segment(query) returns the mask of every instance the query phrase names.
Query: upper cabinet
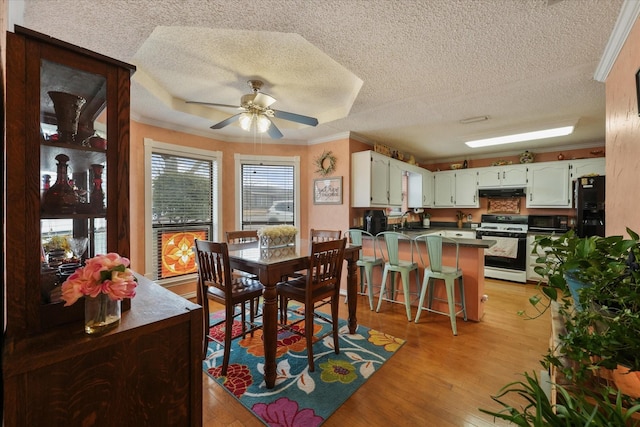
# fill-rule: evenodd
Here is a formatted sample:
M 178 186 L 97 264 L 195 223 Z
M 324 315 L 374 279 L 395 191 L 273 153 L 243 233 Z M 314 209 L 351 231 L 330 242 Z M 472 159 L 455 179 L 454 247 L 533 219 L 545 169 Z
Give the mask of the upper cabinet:
M 402 206 L 402 177 L 403 169 L 399 161 L 369 150 L 360 152 L 352 153 L 351 173 L 352 177 L 351 181 L 352 207 L 379 207 Z
M 7 179 L 6 247 L 11 268 L 7 268 L 7 333 L 11 335 L 30 335 L 58 325 L 83 318 L 83 304 L 77 303 L 69 307 L 63 307 L 58 284 L 88 257 L 112 251 L 129 257 L 129 99 L 130 77 L 134 67 L 19 27 L 15 33 L 7 33 L 7 105 L 12 106 L 7 111 L 6 173 Z
M 434 172 L 434 207 L 479 207 L 477 187 L 477 173 L 475 169 L 461 169 L 461 170 Z
M 578 159 L 570 161 L 570 167 L 571 179 L 575 180 L 580 177 L 587 175 L 606 175 L 605 157 L 601 157 L 599 158 Z
M 477 188 L 477 171 L 474 169 L 463 169 L 455 171 L 455 207 L 479 207 L 478 193 Z
M 570 175 L 569 161 L 558 161 L 533 164 L 529 164 L 527 167 L 528 186 L 526 200 L 526 206 L 529 208 L 533 207 L 540 208 L 571 208 Z
M 434 207 L 453 207 L 455 204 L 455 191 L 456 187 L 455 182 L 455 171 L 434 172 Z
M 433 173 L 425 169 L 412 165 L 407 165 L 408 181 L 408 207 L 411 208 L 432 207 L 433 205 L 434 182 L 433 177 Z
M 478 175 L 478 188 L 485 188 L 512 187 L 510 188 L 526 187 L 527 183 L 527 165 L 523 164 L 516 164 L 514 165 L 496 166 L 479 168 L 477 169 Z

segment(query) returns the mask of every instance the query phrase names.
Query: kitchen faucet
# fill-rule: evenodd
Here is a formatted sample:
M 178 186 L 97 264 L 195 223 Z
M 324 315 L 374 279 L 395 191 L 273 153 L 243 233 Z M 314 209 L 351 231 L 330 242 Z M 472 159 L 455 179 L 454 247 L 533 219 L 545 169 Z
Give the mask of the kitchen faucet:
M 406 216 L 413 212 L 410 210 L 408 210 L 401 215 L 401 221 L 400 219 L 401 226 L 402 228 L 407 229 L 409 228 L 408 222 L 406 218 Z

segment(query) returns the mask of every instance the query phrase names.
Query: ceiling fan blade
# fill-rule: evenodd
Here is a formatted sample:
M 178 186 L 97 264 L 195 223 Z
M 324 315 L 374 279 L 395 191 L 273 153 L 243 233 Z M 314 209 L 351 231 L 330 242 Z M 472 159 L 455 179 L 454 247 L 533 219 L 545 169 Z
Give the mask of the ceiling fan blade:
M 318 124 L 318 120 L 315 118 L 298 114 L 282 111 L 276 110 L 272 110 L 274 114 L 274 117 L 307 125 L 311 126 L 315 126 Z
M 206 102 L 192 101 L 184 101 L 187 103 L 194 104 L 198 104 L 212 106 L 217 106 L 233 108 L 240 108 L 240 106 L 234 105 L 223 104 Z
M 238 113 L 238 114 L 232 116 L 218 123 L 211 126 L 211 129 L 220 129 L 224 127 L 237 121 L 242 113 Z
M 276 102 L 276 99 L 272 97 L 271 96 L 261 92 L 256 92 L 254 100 L 253 98 L 253 103 L 262 107 L 263 108 L 267 108 L 271 105 Z
M 267 117 L 271 123 L 267 131 L 267 132 L 272 139 L 279 139 L 283 137 L 283 135 L 272 120 Z

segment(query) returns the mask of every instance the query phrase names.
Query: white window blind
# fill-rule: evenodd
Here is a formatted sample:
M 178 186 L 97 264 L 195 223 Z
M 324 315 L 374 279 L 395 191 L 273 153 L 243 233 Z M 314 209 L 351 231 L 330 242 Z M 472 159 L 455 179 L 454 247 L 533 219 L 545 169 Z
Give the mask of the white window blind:
M 242 202 L 241 223 L 243 229 L 257 229 L 265 225 L 286 224 L 295 225 L 295 169 L 293 165 L 266 164 L 262 162 L 256 164 L 244 162 L 241 166 L 241 194 Z

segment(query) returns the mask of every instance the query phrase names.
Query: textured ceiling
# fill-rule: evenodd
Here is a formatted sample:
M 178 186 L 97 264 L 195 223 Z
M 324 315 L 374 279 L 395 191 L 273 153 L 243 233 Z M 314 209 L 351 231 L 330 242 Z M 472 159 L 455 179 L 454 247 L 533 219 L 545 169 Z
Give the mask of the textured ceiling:
M 139 121 L 231 141 L 246 141 L 250 136 L 235 124 L 216 131 L 208 127 L 237 112 L 229 108 L 213 108 L 183 103 L 187 99 L 238 105 L 240 96 L 250 92 L 245 80 L 258 77 L 266 82 L 263 91 L 278 99 L 273 108 L 319 118 L 318 127 L 301 126 L 274 118 L 286 141 L 304 145 L 352 132 L 370 142 L 384 143 L 424 161 L 481 157 L 500 152 L 539 151 L 603 143 L 605 131 L 605 85 L 592 79 L 624 0 L 332 0 L 310 2 L 305 0 L 128 0 L 24 0 L 24 20 L 15 23 L 138 66 L 132 86 L 132 117 Z M 464 140 L 529 131 L 567 120 L 578 122 L 572 136 L 506 146 L 470 149 L 464 145 Z M 489 115 L 488 121 L 462 125 L 460 119 Z

